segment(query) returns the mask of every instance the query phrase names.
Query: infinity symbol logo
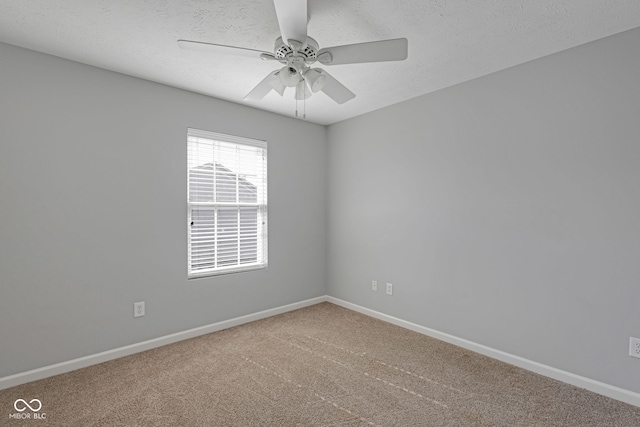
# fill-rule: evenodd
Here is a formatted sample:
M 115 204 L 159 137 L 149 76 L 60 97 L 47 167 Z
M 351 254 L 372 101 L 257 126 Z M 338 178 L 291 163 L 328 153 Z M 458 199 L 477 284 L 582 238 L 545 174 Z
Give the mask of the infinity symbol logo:
M 25 411 L 28 407 L 32 412 L 38 412 L 42 408 L 42 404 L 40 400 L 36 399 L 32 399 L 28 404 L 24 399 L 17 399 L 14 403 L 14 407 L 16 411 L 21 412 Z M 35 401 L 37 404 L 37 408 L 32 407 L 30 404 L 33 404 Z M 21 408 L 17 407 L 20 401 L 24 406 Z

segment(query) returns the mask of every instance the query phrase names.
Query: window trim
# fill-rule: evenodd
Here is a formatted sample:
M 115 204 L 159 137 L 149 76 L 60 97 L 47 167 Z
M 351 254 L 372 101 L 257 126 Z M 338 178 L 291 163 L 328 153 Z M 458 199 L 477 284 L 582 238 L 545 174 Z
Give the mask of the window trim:
M 268 268 L 268 177 L 267 168 L 268 164 L 267 149 L 267 142 L 265 141 L 191 128 L 187 128 L 187 135 L 187 264 L 187 279 L 194 279 L 264 269 Z M 263 162 L 264 176 L 262 180 L 264 187 L 263 192 L 263 199 L 262 203 L 240 202 L 189 202 L 190 171 L 189 162 L 190 139 L 192 137 L 258 148 L 263 149 Z M 262 254 L 261 258 L 254 263 L 239 264 L 192 271 L 192 209 L 197 206 L 212 206 L 214 210 L 228 208 L 257 207 L 258 223 L 263 222 L 258 227 L 262 232 L 257 234 L 259 248 L 257 252 Z

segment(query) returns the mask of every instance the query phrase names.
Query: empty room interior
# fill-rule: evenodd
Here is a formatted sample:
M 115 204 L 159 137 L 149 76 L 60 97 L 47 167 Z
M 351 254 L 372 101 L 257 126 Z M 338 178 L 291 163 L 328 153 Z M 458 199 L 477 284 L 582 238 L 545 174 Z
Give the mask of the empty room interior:
M 640 3 L 636 1 L 569 0 L 453 2 L 431 1 L 160 0 L 156 2 L 47 0 L 1 0 L 0 5 L 0 425 L 323 426 L 640 426 Z

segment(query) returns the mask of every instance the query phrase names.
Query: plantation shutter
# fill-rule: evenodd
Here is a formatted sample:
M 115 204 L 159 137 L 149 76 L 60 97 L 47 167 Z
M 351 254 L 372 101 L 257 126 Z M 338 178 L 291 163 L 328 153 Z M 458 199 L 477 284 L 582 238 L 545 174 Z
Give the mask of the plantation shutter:
M 188 276 L 192 278 L 267 267 L 267 142 L 193 129 L 188 129 Z

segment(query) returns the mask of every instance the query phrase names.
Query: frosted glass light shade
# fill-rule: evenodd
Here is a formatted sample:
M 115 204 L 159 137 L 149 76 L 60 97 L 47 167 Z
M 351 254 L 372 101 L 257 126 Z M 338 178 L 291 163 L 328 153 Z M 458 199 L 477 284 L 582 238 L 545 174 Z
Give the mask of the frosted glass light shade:
M 295 87 L 301 79 L 301 77 L 297 69 L 291 66 L 285 66 L 280 70 L 279 75 L 280 82 L 287 87 Z
M 326 76 L 318 69 L 310 69 L 305 72 L 304 77 L 308 83 L 312 91 L 315 93 L 322 89 L 326 81 Z
M 308 86 L 306 81 L 303 78 L 296 86 L 296 90 L 295 99 L 297 100 L 301 100 L 306 99 L 310 97 L 312 93 Z

